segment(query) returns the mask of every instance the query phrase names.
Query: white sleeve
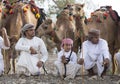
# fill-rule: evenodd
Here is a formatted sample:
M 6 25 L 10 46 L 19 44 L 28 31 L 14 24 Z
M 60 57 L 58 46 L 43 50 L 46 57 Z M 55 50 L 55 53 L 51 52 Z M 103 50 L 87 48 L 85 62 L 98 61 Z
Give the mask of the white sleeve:
M 58 52 L 57 57 L 58 55 L 57 61 L 61 62 L 62 61 L 61 56 L 62 58 L 63 54 L 62 51 Z
M 70 59 L 70 63 L 77 63 L 77 56 L 75 52 L 72 52 L 72 55 Z
M 40 45 L 40 51 L 42 55 L 41 61 L 44 62 L 48 59 L 48 52 L 46 47 L 42 39 L 41 38 Z
M 83 59 L 87 56 L 88 52 L 87 43 L 85 42 L 83 42 L 81 51 L 80 56 L 80 58 L 84 58 Z
M 110 55 L 108 45 L 107 41 L 104 40 L 101 45 L 102 50 L 101 51 L 103 54 L 104 58 L 109 58 L 110 60 Z
M 9 47 L 6 47 L 4 43 L 4 41 L 2 37 L 0 37 L 0 48 L 7 49 L 9 49 Z
M 120 52 L 117 52 L 115 55 L 115 57 L 119 65 L 120 65 Z
M 20 38 L 16 44 L 15 47 L 16 50 L 23 51 L 30 52 L 30 46 L 28 45 L 26 45 L 22 42 L 24 42 L 24 39 L 22 38 Z

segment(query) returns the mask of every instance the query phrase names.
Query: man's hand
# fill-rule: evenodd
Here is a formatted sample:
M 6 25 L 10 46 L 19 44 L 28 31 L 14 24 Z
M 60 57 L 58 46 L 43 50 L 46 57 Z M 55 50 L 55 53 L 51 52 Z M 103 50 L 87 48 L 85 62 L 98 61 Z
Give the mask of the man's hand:
M 107 58 L 105 59 L 104 60 L 103 65 L 106 66 L 110 65 L 109 64 L 109 59 Z
M 82 57 L 78 62 L 78 64 L 83 65 L 84 61 L 84 59 Z
M 62 59 L 62 63 L 65 64 L 67 63 L 66 58 L 64 55 L 60 58 Z
M 30 47 L 31 54 L 37 54 L 36 50 L 32 47 Z
M 37 65 L 39 69 L 40 68 L 41 68 L 43 64 L 43 62 L 42 61 L 38 61 Z

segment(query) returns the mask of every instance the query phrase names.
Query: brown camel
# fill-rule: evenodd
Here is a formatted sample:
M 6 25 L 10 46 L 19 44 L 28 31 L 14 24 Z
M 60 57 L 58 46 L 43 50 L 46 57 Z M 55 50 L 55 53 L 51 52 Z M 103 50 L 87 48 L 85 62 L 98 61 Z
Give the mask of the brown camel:
M 87 30 L 89 29 L 86 28 L 85 19 L 86 19 L 84 10 L 83 7 L 84 9 L 84 4 L 73 4 L 71 7 L 74 18 L 75 28 L 75 30 L 74 39 L 75 37 L 74 42 L 74 51 L 77 52 L 78 52 L 78 48 L 81 48 L 81 45 L 83 41 L 84 41 L 87 34 Z
M 46 19 L 38 28 L 36 31 L 36 35 L 39 37 L 41 37 L 44 41 L 47 47 L 48 51 L 53 48 L 55 48 L 56 45 L 59 50 L 60 48 L 60 46 L 61 42 L 57 36 L 56 30 L 55 23 L 53 23 L 52 19 Z
M 69 12 L 71 12 L 67 9 L 66 9 L 62 11 L 57 18 L 56 25 L 56 29 L 57 29 L 56 33 L 58 38 L 60 39 L 58 40 L 62 41 L 63 38 L 67 38 L 68 37 L 72 39 L 74 39 L 74 36 L 75 26 L 72 20 L 70 19 L 71 15 L 69 15 Z

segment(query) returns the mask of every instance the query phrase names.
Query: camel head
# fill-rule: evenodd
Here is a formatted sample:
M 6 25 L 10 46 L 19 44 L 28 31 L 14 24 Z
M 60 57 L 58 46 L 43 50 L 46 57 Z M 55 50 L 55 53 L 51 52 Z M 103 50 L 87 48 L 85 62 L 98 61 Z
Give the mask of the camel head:
M 113 11 L 111 6 L 101 6 L 100 9 L 98 9 L 95 11 L 91 13 L 91 18 L 88 19 L 88 21 L 95 21 L 101 23 L 105 21 L 106 20 L 108 20 L 108 18 L 114 21 L 115 21 L 115 22 L 117 25 L 120 20 L 120 18 L 118 14 L 114 9 Z
M 88 29 L 95 28 L 100 30 L 101 32 L 101 37 L 103 37 L 107 39 L 107 35 L 104 36 L 104 34 L 107 34 L 107 30 L 106 32 L 108 24 L 111 24 L 109 25 L 113 24 L 113 22 L 111 18 L 110 17 L 108 10 L 105 8 L 101 8 L 99 9 L 98 9 L 91 13 L 91 17 L 86 20 L 88 21 L 87 24 Z M 111 22 L 110 23 L 110 21 L 111 21 Z
M 71 4 L 70 10 L 73 15 L 74 16 L 79 15 L 81 18 L 85 16 L 84 10 L 83 7 L 84 9 L 84 4 L 73 4 L 72 6 Z
M 47 47 L 48 51 L 49 51 L 55 47 L 56 45 L 57 44 L 53 41 L 54 39 L 54 35 L 55 31 L 54 30 L 54 26 L 55 26 L 51 19 L 46 19 L 38 28 L 36 31 L 36 36 L 41 37 L 45 43 L 45 44 Z
M 24 24 L 23 25 L 27 23 L 33 23 L 36 27 L 37 23 L 37 19 L 39 19 L 35 17 L 38 16 L 34 13 L 36 12 L 35 9 L 31 8 L 31 5 L 29 4 L 24 4 L 24 6 L 22 6 L 22 16 L 23 20 L 22 18 Z M 38 15 L 39 17 L 39 14 Z
M 36 35 L 39 37 L 43 36 L 44 35 L 48 35 L 53 33 L 54 31 L 54 26 L 55 26 L 51 19 L 46 19 L 38 28 L 36 31 Z
M 108 18 L 109 14 L 109 13 L 106 9 L 101 9 L 97 10 L 91 13 L 91 21 L 95 21 L 99 23 L 105 22 L 103 21 L 106 20 Z
M 73 18 L 74 24 L 76 25 L 78 24 L 82 26 L 85 24 L 86 17 L 85 16 L 84 8 L 84 4 L 75 4 L 71 5 L 70 11 L 71 11 Z M 80 28 L 82 27 L 79 27 L 77 26 L 76 29 Z

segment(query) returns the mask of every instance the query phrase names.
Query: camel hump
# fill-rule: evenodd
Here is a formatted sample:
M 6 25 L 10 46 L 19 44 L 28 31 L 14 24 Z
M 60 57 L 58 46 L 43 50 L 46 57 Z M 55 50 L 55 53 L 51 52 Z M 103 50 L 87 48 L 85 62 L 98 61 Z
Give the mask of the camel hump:
M 117 12 L 117 11 L 112 9 L 112 6 L 101 6 L 100 9 L 104 9 L 108 10 L 111 17 L 114 21 L 118 23 L 120 21 L 120 17 Z

